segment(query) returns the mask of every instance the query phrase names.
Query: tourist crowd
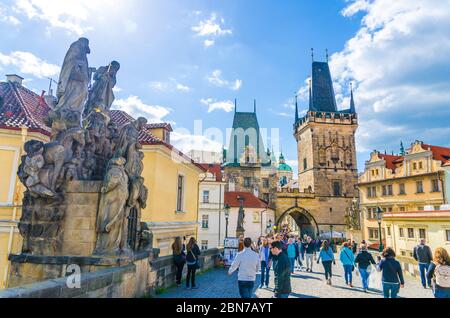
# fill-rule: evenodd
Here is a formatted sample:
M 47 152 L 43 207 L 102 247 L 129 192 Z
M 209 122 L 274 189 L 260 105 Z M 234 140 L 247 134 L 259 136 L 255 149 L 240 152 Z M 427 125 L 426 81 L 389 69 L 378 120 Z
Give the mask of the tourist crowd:
M 251 298 L 253 293 L 258 273 L 260 274 L 259 288 L 269 288 L 269 280 L 272 269 L 275 285 L 273 290 L 275 298 L 288 298 L 291 293 L 291 275 L 298 271 L 314 272 L 314 263 L 322 264 L 326 284 L 332 286 L 333 268 L 336 264 L 337 248 L 333 240 L 326 240 L 314 239 L 306 235 L 302 237 L 291 235 L 287 232 L 282 232 L 272 236 L 260 237 L 257 243 L 248 238 L 240 238 L 238 252 L 228 271 L 230 276 L 238 269 L 238 284 L 239 292 L 242 298 Z M 366 242 L 362 241 L 360 245 L 350 240 L 343 243 L 338 254 L 339 261 L 343 267 L 345 283 L 349 288 L 353 288 L 353 282 L 354 274 L 360 277 L 363 292 L 367 292 L 370 288 L 369 283 L 371 274 L 376 271 L 381 272 L 382 282 L 382 292 L 385 298 L 396 298 L 401 288 L 405 288 L 405 282 L 401 265 L 393 249 L 388 247 L 375 259 L 369 251 Z M 433 253 L 422 239 L 418 246 L 414 247 L 413 256 L 419 264 L 421 280 L 424 288 L 431 288 L 436 298 L 450 298 L 450 257 L 445 248 L 439 247 Z M 173 245 L 174 262 L 177 268 L 176 283 L 181 287 L 181 280 L 184 264 L 188 265 L 188 273 L 186 283 L 187 288 L 197 289 L 195 282 L 195 277 L 200 249 L 192 237 L 187 244 L 183 244 L 181 238 L 177 238 Z

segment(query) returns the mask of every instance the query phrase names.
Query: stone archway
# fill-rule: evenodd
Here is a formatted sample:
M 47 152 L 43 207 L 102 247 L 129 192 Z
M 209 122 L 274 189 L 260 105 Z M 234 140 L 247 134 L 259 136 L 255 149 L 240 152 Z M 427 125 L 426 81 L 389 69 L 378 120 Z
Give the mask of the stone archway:
M 317 223 L 312 215 L 308 211 L 303 208 L 299 207 L 292 207 L 284 212 L 277 220 L 277 228 L 286 220 L 286 218 L 290 217 L 294 220 L 298 227 L 300 231 L 301 236 L 305 235 L 305 234 L 314 238 L 319 234 L 319 228 Z

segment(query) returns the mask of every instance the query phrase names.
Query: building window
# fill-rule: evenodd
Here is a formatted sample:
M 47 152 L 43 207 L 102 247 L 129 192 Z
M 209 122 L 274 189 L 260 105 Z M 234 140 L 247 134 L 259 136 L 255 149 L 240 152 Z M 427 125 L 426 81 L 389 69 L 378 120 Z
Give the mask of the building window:
M 251 178 L 249 177 L 244 177 L 244 187 L 248 187 L 247 188 L 251 186 Z
M 399 235 L 402 239 L 403 238 L 405 237 L 404 232 L 404 230 L 405 229 L 401 228 L 399 230 Z
M 414 162 L 413 165 L 413 170 L 417 170 L 417 163 Z
M 419 211 L 424 211 L 424 207 L 422 206 L 420 206 L 416 209 Z
M 209 201 L 210 191 L 206 190 L 204 191 L 203 192 L 203 203 L 209 203 Z
M 419 162 L 419 168 L 420 170 L 423 169 L 423 163 L 421 162 Z
M 268 178 L 264 178 L 263 181 L 263 187 L 265 188 L 269 188 L 269 179 Z
M 307 158 L 304 158 L 303 163 L 303 169 L 306 170 L 307 170 L 308 166 L 307 168 Z
M 208 241 L 206 240 L 202 240 L 201 244 L 201 248 L 203 251 L 208 249 Z
M 419 238 L 424 239 L 426 239 L 426 230 L 424 229 L 419 229 Z
M 405 188 L 405 184 L 403 183 L 401 184 L 399 184 L 399 195 L 405 195 L 406 193 Z
M 392 196 L 393 194 L 393 185 L 388 185 L 387 192 L 389 196 Z
M 368 198 L 373 198 L 377 196 L 376 191 L 376 187 L 370 187 L 366 190 L 368 191 Z
M 391 236 L 391 227 L 387 227 L 387 235 L 390 236 Z
M 387 187 L 388 186 L 384 185 L 382 187 L 382 196 L 386 196 L 387 194 Z
M 377 228 L 369 228 L 369 238 L 373 240 L 379 239 L 379 232 Z
M 446 240 L 449 241 L 450 241 L 450 230 L 446 230 Z
M 177 211 L 179 212 L 183 211 L 183 205 L 184 187 L 184 176 L 178 174 L 177 196 Z
M 332 185 L 333 187 L 333 195 L 336 196 L 341 196 L 342 194 L 341 183 L 342 182 L 338 180 L 334 180 Z
M 416 181 L 417 194 L 418 193 L 424 193 L 423 188 L 423 182 L 421 181 Z
M 269 193 L 263 193 L 263 200 L 268 203 L 269 203 L 270 197 Z
M 400 212 L 405 212 L 406 210 L 404 206 L 401 206 L 399 209 Z
M 202 228 L 204 229 L 208 229 L 209 227 L 209 215 L 202 215 Z
M 408 238 L 412 238 L 416 237 L 414 235 L 414 229 L 412 228 L 408 228 Z
M 440 184 L 439 179 L 434 179 L 430 182 L 432 182 L 432 192 L 440 192 Z
M 441 206 L 437 205 L 439 206 L 434 206 L 434 210 L 437 211 L 439 211 L 441 208 Z

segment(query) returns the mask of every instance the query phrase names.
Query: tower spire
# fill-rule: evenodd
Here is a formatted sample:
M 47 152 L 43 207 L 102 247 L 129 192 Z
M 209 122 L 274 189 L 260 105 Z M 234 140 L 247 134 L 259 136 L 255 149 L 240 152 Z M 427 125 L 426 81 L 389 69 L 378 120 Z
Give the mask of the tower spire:
M 237 101 L 236 97 L 234 102 L 235 106 L 235 114 L 237 111 Z
M 256 99 L 254 99 L 254 112 L 256 115 Z
M 350 112 L 352 113 L 356 113 L 355 102 L 354 104 L 353 88 L 353 84 L 354 83 L 350 82 L 351 97 L 350 104 Z
M 329 60 L 329 56 L 328 49 L 326 49 L 326 61 L 328 64 Z
M 311 48 L 311 54 L 312 62 L 314 62 L 314 48 Z
M 298 97 L 296 93 L 295 98 L 295 125 L 299 120 L 298 105 Z

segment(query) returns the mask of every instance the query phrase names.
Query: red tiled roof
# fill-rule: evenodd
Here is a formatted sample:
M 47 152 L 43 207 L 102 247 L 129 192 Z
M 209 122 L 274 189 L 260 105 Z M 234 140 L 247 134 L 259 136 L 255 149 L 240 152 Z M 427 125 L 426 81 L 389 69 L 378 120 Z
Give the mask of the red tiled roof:
M 244 198 L 244 200 L 243 204 L 245 208 L 265 208 L 267 207 L 267 203 L 266 203 L 262 200 L 256 197 L 256 196 L 249 192 L 225 192 L 225 204 L 229 205 L 231 207 L 240 207 L 241 205 L 240 200 L 239 202 L 238 198 Z
M 51 132 L 51 128 L 47 127 L 44 122 L 50 108 L 45 102 L 44 98 L 21 85 L 17 83 L 7 82 L 0 82 L 0 97 L 2 97 L 3 101 L 2 105 L 0 105 L 0 127 L 8 129 L 19 129 L 25 126 L 31 131 L 39 132 L 50 137 Z
M 168 123 L 150 123 L 152 124 L 147 124 L 146 128 L 149 129 L 164 129 L 171 132 L 173 131 L 172 126 Z
M 438 160 L 444 163 L 446 163 L 450 158 L 450 148 L 443 147 L 424 144 L 423 143 L 422 147 L 424 150 L 428 150 L 429 149 L 432 151 L 434 160 Z
M 209 172 L 215 175 L 216 179 L 217 182 L 221 182 L 223 179 L 222 171 L 221 166 L 220 164 L 200 164 L 201 166 Z
M 386 166 L 388 169 L 395 170 L 396 168 L 395 163 L 401 162 L 403 158 L 404 157 L 399 156 L 382 154 L 381 153 L 377 156 L 379 156 L 379 158 L 384 159 L 386 162 Z

